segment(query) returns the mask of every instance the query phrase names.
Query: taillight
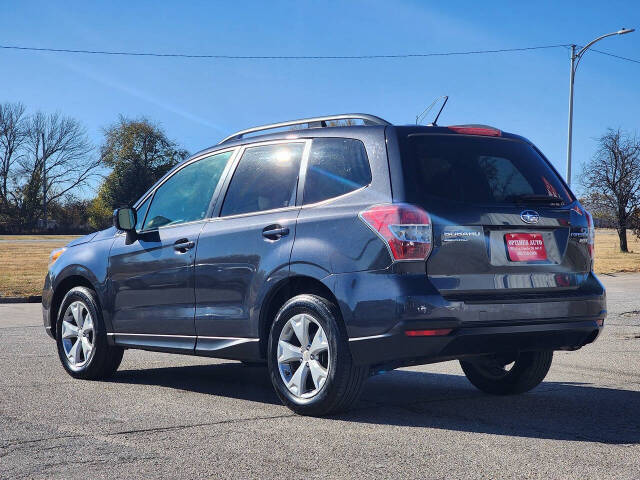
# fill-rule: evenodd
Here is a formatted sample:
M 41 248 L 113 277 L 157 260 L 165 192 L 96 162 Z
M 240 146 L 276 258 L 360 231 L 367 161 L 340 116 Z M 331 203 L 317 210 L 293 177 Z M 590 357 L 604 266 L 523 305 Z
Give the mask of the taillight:
M 431 219 L 427 212 L 417 206 L 406 204 L 386 204 L 373 206 L 359 214 L 362 220 L 387 243 L 394 260 L 425 260 L 432 251 L 432 230 Z
M 588 251 L 593 263 L 594 258 L 595 238 L 595 233 L 594 224 L 592 216 L 588 211 L 584 210 L 587 219 L 588 225 Z
M 448 126 L 447 128 L 459 134 L 470 135 L 492 136 L 497 137 L 501 136 L 502 131 L 490 127 L 480 126 L 468 126 L 463 125 L 459 126 Z

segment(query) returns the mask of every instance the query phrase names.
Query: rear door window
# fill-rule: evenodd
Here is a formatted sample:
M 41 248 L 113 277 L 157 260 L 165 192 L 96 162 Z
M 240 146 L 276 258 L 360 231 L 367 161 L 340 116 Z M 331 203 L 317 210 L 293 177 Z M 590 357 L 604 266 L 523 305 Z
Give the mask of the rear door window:
M 345 194 L 367 185 L 371 182 L 371 172 L 365 148 L 360 140 L 340 138 L 318 138 L 313 140 L 306 175 L 303 198 L 304 204 L 314 203 Z
M 522 141 L 506 139 L 456 135 L 422 135 L 418 134 L 400 138 L 403 170 L 407 200 L 418 203 L 427 202 L 431 199 L 474 204 L 513 204 L 532 196 L 549 196 L 558 198 L 562 203 L 571 203 L 571 197 L 555 173 L 540 154 L 531 146 Z
M 305 143 L 295 143 L 265 145 L 246 148 L 229 185 L 220 216 L 228 216 L 270 210 L 287 207 L 295 205 L 297 185 L 301 161 Z

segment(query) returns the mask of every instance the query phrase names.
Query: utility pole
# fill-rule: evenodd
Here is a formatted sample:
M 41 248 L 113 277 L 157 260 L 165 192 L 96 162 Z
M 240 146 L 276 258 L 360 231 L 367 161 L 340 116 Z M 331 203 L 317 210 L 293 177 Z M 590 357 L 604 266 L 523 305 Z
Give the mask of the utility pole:
M 43 217 L 45 231 L 47 228 L 47 199 L 46 201 L 47 193 L 46 165 L 45 144 L 45 137 L 43 131 L 41 135 L 43 157 L 42 158 L 42 175 L 43 207 Z
M 572 152 L 572 134 L 573 112 L 574 81 L 577 68 L 584 53 L 595 43 L 607 37 L 615 35 L 621 35 L 634 32 L 636 30 L 623 28 L 618 31 L 606 34 L 599 37 L 590 42 L 577 53 L 576 52 L 577 45 L 571 45 L 571 62 L 569 100 L 568 132 L 567 151 L 566 182 L 571 187 L 571 174 Z

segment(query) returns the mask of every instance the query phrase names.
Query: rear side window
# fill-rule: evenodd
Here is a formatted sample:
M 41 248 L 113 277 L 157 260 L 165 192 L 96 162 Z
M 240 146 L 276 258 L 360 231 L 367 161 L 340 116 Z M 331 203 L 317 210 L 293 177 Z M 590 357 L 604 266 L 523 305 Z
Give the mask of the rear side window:
M 213 194 L 232 152 L 226 152 L 201 159 L 182 168 L 174 174 L 156 190 L 149 208 L 144 225 L 144 229 L 151 229 L 163 226 L 176 224 L 199 220 L 205 217 Z
M 304 204 L 314 203 L 345 194 L 367 185 L 371 182 L 371 172 L 365 148 L 362 142 L 354 139 L 334 138 L 319 138 L 313 140 L 306 175 L 304 191 Z
M 522 141 L 494 138 L 454 135 L 410 135 L 400 140 L 405 189 L 408 202 L 427 203 L 431 199 L 474 204 L 505 204 L 516 203 L 524 197 L 544 195 L 556 197 L 568 204 L 572 199 L 553 170 L 534 148 Z
M 245 150 L 229 186 L 220 216 L 227 216 L 282 208 L 295 205 L 296 190 L 302 156 L 305 143 L 287 143 L 280 144 L 250 147 Z

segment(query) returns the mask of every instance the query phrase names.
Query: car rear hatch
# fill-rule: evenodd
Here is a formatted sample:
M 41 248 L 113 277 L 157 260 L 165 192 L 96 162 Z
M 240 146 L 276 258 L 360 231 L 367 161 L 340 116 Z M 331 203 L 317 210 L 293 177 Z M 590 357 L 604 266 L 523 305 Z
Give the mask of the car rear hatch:
M 420 206 L 430 215 L 433 229 L 433 249 L 426 262 L 426 274 L 443 296 L 450 300 L 499 302 L 511 300 L 575 296 L 580 296 L 580 288 L 587 280 L 591 267 L 591 251 L 589 242 L 587 213 L 583 210 L 553 168 L 537 149 L 522 138 L 488 128 L 398 128 L 398 136 L 403 186 L 400 200 Z

